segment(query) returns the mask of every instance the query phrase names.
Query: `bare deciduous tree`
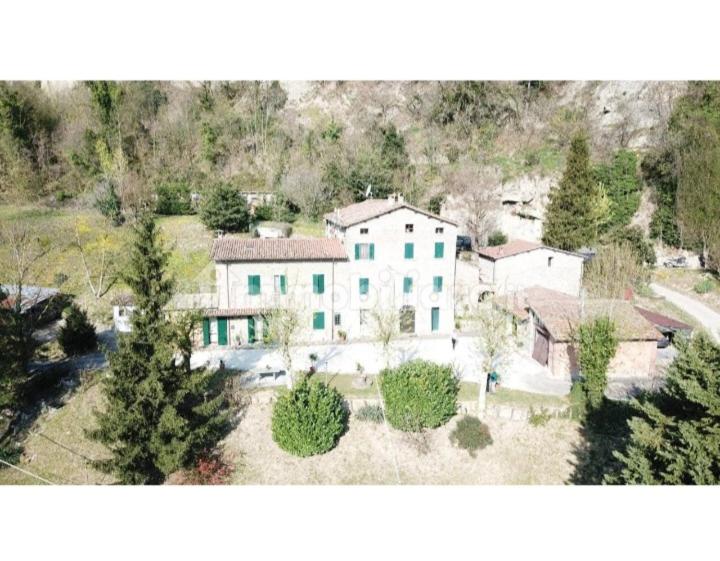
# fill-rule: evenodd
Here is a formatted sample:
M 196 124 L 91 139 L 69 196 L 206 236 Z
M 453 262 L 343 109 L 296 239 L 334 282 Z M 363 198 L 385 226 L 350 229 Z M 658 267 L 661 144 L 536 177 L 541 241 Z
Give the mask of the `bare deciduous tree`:
M 117 280 L 117 261 L 119 257 L 119 245 L 113 240 L 108 224 L 97 238 L 93 239 L 91 229 L 85 220 L 75 220 L 75 236 L 72 245 L 79 252 L 85 274 L 86 281 L 94 297 L 99 300 L 110 290 Z
M 301 161 L 292 164 L 290 169 L 281 182 L 280 191 L 285 198 L 299 207 L 304 214 L 312 219 L 317 219 L 326 208 L 332 196 L 323 182 L 320 170 L 306 162 Z
M 486 401 L 486 377 L 490 372 L 499 370 L 507 364 L 511 353 L 515 348 L 516 342 L 508 323 L 507 314 L 492 302 L 489 302 L 481 308 L 475 318 L 479 332 L 475 339 L 475 348 L 482 366 L 479 379 L 478 413 L 484 412 Z
M 294 386 L 294 380 L 292 368 L 292 347 L 297 344 L 303 332 L 304 316 L 303 308 L 291 298 L 281 307 L 275 308 L 269 311 L 264 317 L 267 324 L 267 337 L 270 342 L 276 344 L 278 347 L 284 363 L 290 387 Z
M 382 306 L 378 305 L 370 311 L 371 328 L 375 339 L 380 347 L 385 367 L 389 369 L 393 344 L 399 333 L 399 314 L 393 305 Z
M 587 266 L 584 272 L 583 285 L 590 296 L 602 298 L 623 298 L 627 289 L 634 287 L 645 280 L 647 273 L 642 264 L 642 260 L 634 248 L 629 243 L 618 243 L 601 247 L 597 254 Z

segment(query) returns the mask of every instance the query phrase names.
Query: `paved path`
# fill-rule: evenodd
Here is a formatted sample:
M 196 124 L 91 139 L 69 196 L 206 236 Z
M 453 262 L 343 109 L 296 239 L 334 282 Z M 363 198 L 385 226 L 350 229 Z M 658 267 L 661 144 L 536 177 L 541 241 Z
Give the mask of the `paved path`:
M 655 283 L 651 283 L 650 287 L 654 292 L 663 297 L 697 319 L 707 330 L 715 340 L 720 342 L 720 313 L 717 312 L 695 299 L 665 286 Z
M 473 337 L 460 336 L 453 351 L 450 338 L 417 338 L 400 340 L 395 343 L 391 358 L 391 366 L 417 358 L 443 363 L 450 363 L 463 380 L 477 382 L 480 376 L 481 358 L 476 351 Z M 375 374 L 382 369 L 382 354 L 377 344 L 370 342 L 301 345 L 293 349 L 293 369 L 306 370 L 310 367 L 309 354 L 314 353 L 318 355 L 317 366 L 318 372 L 355 373 L 359 363 L 367 374 Z M 506 367 L 499 370 L 502 377 L 502 386 L 530 392 L 557 395 L 566 395 L 570 388 L 570 381 L 551 379 L 548 370 L 529 358 L 516 352 L 510 358 Z M 192 356 L 192 366 L 197 367 L 206 364 L 216 367 L 221 359 L 228 368 L 247 371 L 284 370 L 283 362 L 279 353 L 274 348 L 247 348 L 243 349 L 212 349 L 195 351 Z

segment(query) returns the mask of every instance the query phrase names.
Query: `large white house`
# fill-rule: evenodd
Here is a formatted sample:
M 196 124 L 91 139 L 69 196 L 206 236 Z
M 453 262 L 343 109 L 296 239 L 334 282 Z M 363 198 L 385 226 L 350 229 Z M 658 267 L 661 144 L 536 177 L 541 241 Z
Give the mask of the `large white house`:
M 398 314 L 400 331 L 409 335 L 449 334 L 454 326 L 455 251 L 457 228 L 453 222 L 405 203 L 399 195 L 386 199 L 371 199 L 336 210 L 325 216 L 326 237 L 319 239 L 249 239 L 222 237 L 215 240 L 211 254 L 216 266 L 217 308 L 207 309 L 203 327 L 203 345 L 245 345 L 261 340 L 264 328 L 264 316 L 269 310 L 286 306 L 296 307 L 307 324 L 302 331 L 305 340 L 326 341 L 373 337 L 372 312 L 394 309 Z
M 537 286 L 574 296 L 579 296 L 582 282 L 584 258 L 580 254 L 546 246 L 535 242 L 515 240 L 502 245 L 491 247 L 483 247 L 478 250 L 478 264 L 480 285 L 488 292 L 500 295 L 511 293 Z

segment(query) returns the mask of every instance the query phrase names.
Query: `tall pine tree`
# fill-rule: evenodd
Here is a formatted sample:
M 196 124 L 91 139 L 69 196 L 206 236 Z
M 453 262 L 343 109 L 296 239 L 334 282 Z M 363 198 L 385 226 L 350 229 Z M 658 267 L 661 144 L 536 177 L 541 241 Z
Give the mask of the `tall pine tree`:
M 181 334 L 178 325 L 168 320 L 164 308 L 171 298 L 174 283 L 165 273 L 169 253 L 162 247 L 154 220 L 148 213 L 140 217 L 134 227 L 134 239 L 124 280 L 133 292 L 135 307 L 132 317 L 132 331 L 118 339 L 118 350 L 109 355 L 110 371 L 104 382 L 105 409 L 96 413 L 98 427 L 89 435 L 107 446 L 111 453 L 110 458 L 97 462 L 97 467 L 116 476 L 120 482 L 130 484 L 159 484 L 173 471 L 192 465 L 200 454 L 212 448 L 223 435 L 228 426 L 229 417 L 224 396 L 213 388 L 213 376 L 204 370 L 192 371 L 189 362 L 191 338 L 187 334 L 195 325 L 184 322 L 185 335 Z
M 587 138 L 583 135 L 577 135 L 572 140 L 564 174 L 558 186 L 551 191 L 544 224 L 543 243 L 566 250 L 574 250 L 593 243 L 596 233 L 596 225 L 595 207 L 598 195 L 598 189 L 594 180 L 590 164 Z
M 636 404 L 639 416 L 630 419 L 631 436 L 626 450 L 614 454 L 623 463 L 619 473 L 607 475 L 606 480 L 612 483 L 651 484 L 698 484 L 707 485 L 720 483 L 720 347 L 701 334 L 691 341 L 680 343 L 680 353 L 668 370 L 666 387 L 656 396 Z

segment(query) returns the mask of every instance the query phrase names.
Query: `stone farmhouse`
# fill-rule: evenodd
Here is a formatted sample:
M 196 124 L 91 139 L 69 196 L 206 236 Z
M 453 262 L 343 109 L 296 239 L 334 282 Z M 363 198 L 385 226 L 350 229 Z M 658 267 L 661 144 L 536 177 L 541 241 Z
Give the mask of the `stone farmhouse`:
M 543 287 L 531 287 L 500 298 L 497 303 L 511 314 L 513 329 L 523 346 L 537 362 L 547 367 L 553 377 L 566 379 L 577 374 L 579 370 L 577 347 L 573 337 L 582 322 L 606 314 L 614 321 L 619 344 L 615 355 L 608 368 L 608 378 L 637 377 L 651 377 L 655 373 L 657 346 L 662 334 L 628 302 L 623 300 L 591 299 L 585 300 Z
M 580 296 L 583 272 L 583 255 L 546 246 L 539 243 L 521 240 L 514 240 L 502 245 L 481 248 L 477 251 L 478 257 L 479 280 L 481 287 L 481 293 L 501 295 L 511 293 L 535 286 L 539 286 L 573 296 Z
M 392 307 L 398 313 L 400 331 L 407 335 L 449 334 L 454 326 L 454 301 L 456 224 L 404 202 L 400 195 L 385 199 L 371 199 L 336 210 L 325 216 L 326 237 L 319 239 L 253 239 L 222 237 L 215 240 L 212 250 L 216 271 L 216 307 L 204 309 L 202 345 L 239 346 L 259 342 L 266 327 L 264 317 L 269 310 L 290 306 L 296 307 L 307 320 L 301 331 L 303 339 L 318 342 L 372 337 L 371 312 Z

